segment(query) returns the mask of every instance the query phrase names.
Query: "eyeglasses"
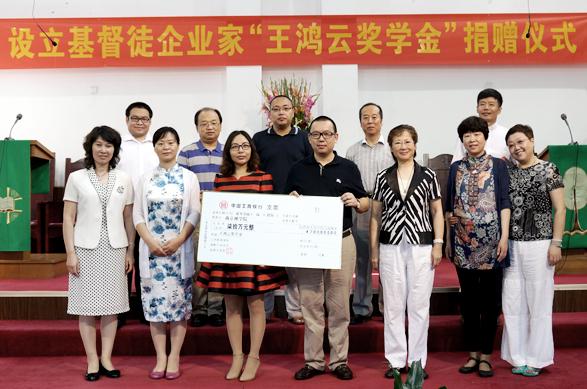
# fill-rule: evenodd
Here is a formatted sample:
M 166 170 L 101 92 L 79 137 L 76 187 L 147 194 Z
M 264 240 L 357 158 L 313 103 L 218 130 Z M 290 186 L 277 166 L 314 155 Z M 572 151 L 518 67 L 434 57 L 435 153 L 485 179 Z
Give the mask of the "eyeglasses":
M 336 133 L 327 131 L 325 132 L 313 132 L 309 133 L 309 137 L 316 140 L 320 139 L 321 135 L 325 140 L 328 140 L 332 138 L 332 137 L 336 135 Z
M 282 111 L 287 113 L 293 109 L 291 106 L 287 106 L 283 107 L 273 107 L 271 108 L 271 112 L 276 113 L 282 112 Z
M 131 116 L 130 118 L 131 122 L 136 123 L 141 122 L 145 123 L 149 123 L 150 122 L 150 118 L 148 117 L 141 117 Z
M 233 144 L 230 146 L 230 150 L 233 151 L 239 151 L 241 148 L 243 151 L 247 151 L 251 149 L 251 147 L 249 143 L 245 143 L 241 144 Z
M 202 128 L 206 128 L 210 126 L 214 127 L 216 128 L 219 124 L 219 122 L 217 121 L 213 121 L 209 122 L 202 122 L 198 124 L 198 127 Z
M 415 143 L 411 140 L 407 140 L 405 141 L 394 141 L 392 144 L 393 147 L 401 147 L 405 145 L 406 146 L 410 146 L 414 144 Z

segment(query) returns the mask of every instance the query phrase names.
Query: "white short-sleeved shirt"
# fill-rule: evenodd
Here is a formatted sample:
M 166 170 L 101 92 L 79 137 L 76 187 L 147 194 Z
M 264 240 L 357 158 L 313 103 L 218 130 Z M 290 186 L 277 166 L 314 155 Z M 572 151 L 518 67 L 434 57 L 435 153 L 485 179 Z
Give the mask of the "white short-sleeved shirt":
M 140 179 L 145 173 L 153 170 L 159 163 L 158 157 L 155 153 L 151 136 L 149 134 L 143 141 L 139 141 L 131 135 L 127 133 L 122 139 L 121 149 L 119 154 L 120 158 L 117 168 L 127 173 L 131 178 L 133 186 L 136 189 Z

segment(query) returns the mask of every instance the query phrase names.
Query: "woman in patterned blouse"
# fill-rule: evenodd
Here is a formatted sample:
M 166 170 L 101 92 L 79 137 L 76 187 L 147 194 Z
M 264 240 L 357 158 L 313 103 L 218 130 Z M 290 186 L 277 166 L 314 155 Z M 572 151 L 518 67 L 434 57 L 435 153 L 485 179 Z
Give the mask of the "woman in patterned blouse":
M 465 375 L 477 371 L 480 377 L 490 377 L 494 375 L 490 361 L 501 305 L 501 292 L 503 268 L 509 266 L 509 259 L 507 255 L 510 212 L 510 203 L 508 194 L 509 178 L 505 162 L 489 155 L 484 151 L 489 130 L 486 122 L 480 118 L 472 116 L 464 120 L 458 127 L 458 134 L 467 152 L 464 158 L 453 163 L 450 168 L 448 183 L 446 209 L 447 229 L 447 256 L 455 263 L 461 289 L 461 310 L 464 324 L 465 344 L 469 352 L 469 360 L 458 370 Z
M 259 354 L 265 329 L 264 293 L 278 289 L 287 282 L 287 274 L 283 268 L 267 266 L 228 264 L 222 264 L 203 262 L 198 273 L 197 285 L 217 293 L 223 293 L 226 306 L 226 325 L 233 356 L 232 364 L 225 377 L 228 380 L 250 381 L 255 379 L 260 363 Z M 228 138 L 223 153 L 223 159 L 219 174 L 215 178 L 214 191 L 223 191 L 253 193 L 273 193 L 273 180 L 271 175 L 259 170 L 259 157 L 249 134 L 244 131 L 233 131 Z M 242 312 L 245 302 L 248 307 L 250 319 L 250 349 L 245 366 L 242 344 L 243 321 Z
M 505 322 L 501 348 L 501 357 L 513 366 L 512 373 L 530 377 L 537 376 L 543 367 L 553 364 L 554 350 L 552 328 L 552 310 L 554 291 L 554 275 L 555 265 L 561 258 L 561 247 L 565 216 L 563 185 L 558 169 L 553 163 L 538 159 L 534 152 L 534 134 L 529 126 L 518 124 L 510 129 L 506 135 L 506 142 L 512 156 L 518 165 L 510 168 L 510 188 L 509 193 L 512 209 L 509 239 L 509 248 L 511 260 L 511 267 L 505 270 L 503 286 L 503 309 Z
M 444 225 L 440 188 L 434 172 L 414 161 L 418 136 L 414 127 L 407 125 L 399 125 L 391 130 L 388 137 L 388 142 L 396 164 L 382 171 L 377 175 L 372 200 L 372 208 L 370 230 L 371 258 L 373 267 L 380 270 L 380 275 L 384 296 L 384 332 L 385 356 L 389 365 L 384 376 L 392 380 L 399 370 L 405 370 L 406 362 L 421 361 L 423 369 L 427 360 L 427 343 L 430 301 L 434 277 L 434 269 L 441 262 Z M 406 306 L 408 319 L 408 335 L 406 340 L 405 321 Z M 429 375 L 424 371 L 424 378 Z

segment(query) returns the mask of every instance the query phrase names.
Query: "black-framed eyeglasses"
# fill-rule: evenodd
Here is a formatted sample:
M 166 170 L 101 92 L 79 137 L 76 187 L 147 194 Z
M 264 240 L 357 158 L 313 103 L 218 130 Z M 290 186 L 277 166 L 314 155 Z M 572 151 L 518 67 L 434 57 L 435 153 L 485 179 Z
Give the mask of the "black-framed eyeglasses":
M 335 136 L 337 134 L 336 133 L 328 131 L 324 131 L 326 132 L 310 132 L 309 135 L 312 139 L 318 140 L 321 136 L 326 140 L 328 140 Z
M 141 122 L 145 123 L 149 123 L 150 122 L 150 118 L 148 117 L 141 117 L 131 116 L 130 118 L 131 122 L 136 123 Z
M 241 149 L 244 151 L 247 151 L 251 149 L 251 147 L 249 143 L 245 143 L 241 144 L 233 144 L 230 146 L 230 150 L 233 151 L 237 151 Z

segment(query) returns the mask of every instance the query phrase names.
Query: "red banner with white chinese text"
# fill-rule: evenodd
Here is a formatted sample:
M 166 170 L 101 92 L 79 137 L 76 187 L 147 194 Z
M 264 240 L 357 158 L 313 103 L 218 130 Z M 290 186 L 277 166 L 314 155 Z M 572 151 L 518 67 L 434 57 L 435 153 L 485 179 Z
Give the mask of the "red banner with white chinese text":
M 33 68 L 130 67 L 187 67 L 255 65 L 278 66 L 298 66 L 318 64 L 404 65 L 489 65 L 587 63 L 587 14 L 533 14 L 530 25 L 526 14 L 500 14 L 486 15 L 469 14 L 465 15 L 369 15 L 321 16 L 250 16 L 131 18 L 38 19 L 37 21 L 56 44 L 52 44 L 31 19 L 0 19 L 0 69 Z

